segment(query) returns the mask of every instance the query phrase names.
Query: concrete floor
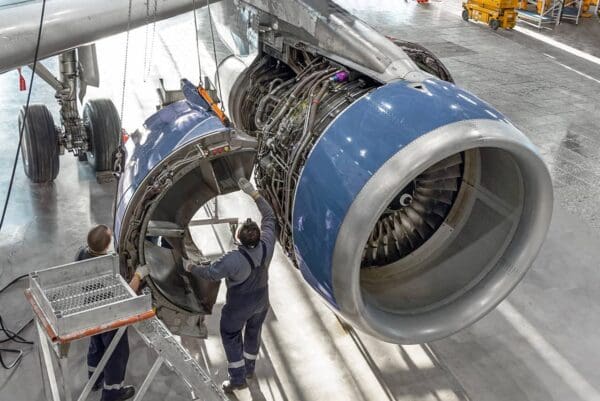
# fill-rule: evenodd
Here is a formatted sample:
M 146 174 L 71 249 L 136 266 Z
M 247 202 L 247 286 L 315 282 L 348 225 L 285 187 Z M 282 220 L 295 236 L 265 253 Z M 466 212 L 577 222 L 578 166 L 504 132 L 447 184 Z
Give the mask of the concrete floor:
M 438 54 L 452 72 L 458 84 L 484 98 L 503 112 L 538 145 L 552 172 L 556 195 L 555 212 L 548 238 L 529 274 L 506 302 L 477 324 L 445 340 L 414 346 L 397 346 L 383 343 L 368 336 L 345 331 L 327 307 L 313 294 L 279 250 L 273 260 L 271 282 L 272 312 L 264 329 L 264 342 L 259 361 L 259 382 L 237 396 L 241 400 L 370 400 L 585 401 L 600 400 L 600 339 L 596 332 L 600 324 L 600 269 L 600 213 L 596 205 L 600 195 L 600 69 L 597 59 L 579 57 L 559 42 L 600 57 L 600 25 L 595 17 L 578 27 L 563 25 L 556 32 L 543 32 L 542 41 L 531 28 L 493 32 L 483 25 L 463 22 L 460 18 L 460 2 L 453 0 L 423 5 L 394 1 L 369 2 L 346 0 L 341 3 L 385 34 L 419 42 Z M 68 156 L 61 157 L 61 173 L 53 185 L 31 185 L 19 166 L 7 221 L 0 234 L 0 287 L 19 274 L 72 260 L 90 225 L 111 222 L 112 185 L 98 186 L 89 167 Z M 164 76 L 168 85 L 175 86 L 180 77 L 197 77 L 191 14 L 159 24 L 152 60 L 144 49 L 145 29 L 133 31 L 124 126 L 131 131 L 151 113 L 156 102 L 152 79 Z M 17 92 L 16 72 L 0 75 L 0 145 L 0 196 L 5 194 L 17 135 L 16 116 L 26 94 Z M 0 400 L 35 401 L 43 399 L 43 383 L 35 347 L 25 347 L 27 354 L 18 369 L 8 372 L 0 369 Z M 101 89 L 90 91 L 90 96 L 108 96 L 120 105 L 123 35 L 98 43 L 103 81 Z M 181 339 L 219 381 L 225 377 L 225 361 L 216 330 L 222 300 L 209 320 L 209 340 Z M 31 317 L 22 294 L 24 282 L 0 296 L 0 313 L 11 329 L 18 328 Z M 188 400 L 184 384 L 168 370 L 162 369 L 151 387 L 148 400 Z M 139 384 L 154 357 L 132 332 L 128 382 Z M 257 215 L 248 199 L 235 193 L 222 202 L 223 214 Z M 73 349 L 73 388 L 81 388 L 85 377 L 84 358 L 85 342 L 78 342 Z M 38 83 L 33 93 L 33 101 L 47 103 L 55 114 L 52 90 Z M 28 327 L 23 334 L 32 339 L 35 332 Z M 144 60 L 153 65 L 145 75 Z M 203 49 L 203 60 L 208 60 L 208 50 Z

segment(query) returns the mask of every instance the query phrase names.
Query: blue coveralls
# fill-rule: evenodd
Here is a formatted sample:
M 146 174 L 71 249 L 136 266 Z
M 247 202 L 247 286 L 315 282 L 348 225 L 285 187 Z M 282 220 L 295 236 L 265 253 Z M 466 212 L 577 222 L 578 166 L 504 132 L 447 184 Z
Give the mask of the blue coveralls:
M 200 278 L 216 281 L 226 277 L 228 290 L 220 321 L 220 332 L 228 363 L 228 370 L 231 383 L 235 385 L 244 383 L 246 375 L 253 374 L 260 345 L 261 329 L 266 317 L 269 307 L 268 284 L 268 267 L 273 255 L 277 233 L 277 221 L 274 213 L 268 202 L 260 196 L 256 201 L 258 207 L 262 215 L 261 226 L 261 241 L 255 248 L 250 248 L 240 245 L 238 249 L 227 253 L 208 267 L 197 267 L 192 269 L 192 274 Z
M 119 396 L 124 385 L 124 380 L 129 354 L 128 333 L 124 332 L 113 353 L 104 368 L 97 381 L 98 385 L 103 383 L 103 388 L 101 401 L 110 401 L 114 400 Z M 88 376 L 90 378 L 101 359 L 117 331 L 113 330 L 90 337 L 90 341 L 87 358 L 88 368 Z M 88 259 L 96 257 L 89 252 L 88 248 L 84 247 L 77 254 L 76 261 Z

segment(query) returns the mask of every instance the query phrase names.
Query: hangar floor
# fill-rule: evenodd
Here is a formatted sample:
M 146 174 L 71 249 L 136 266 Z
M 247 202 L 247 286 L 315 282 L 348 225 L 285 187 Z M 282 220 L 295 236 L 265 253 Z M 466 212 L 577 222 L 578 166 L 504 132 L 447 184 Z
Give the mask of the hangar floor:
M 422 43 L 441 57 L 459 84 L 498 107 L 539 146 L 551 170 L 555 187 L 555 212 L 548 238 L 530 273 L 510 297 L 482 321 L 447 339 L 424 345 L 398 346 L 382 343 L 366 335 L 345 332 L 333 314 L 318 300 L 279 250 L 272 265 L 271 290 L 273 307 L 264 330 L 264 342 L 259 361 L 258 382 L 237 396 L 241 400 L 370 400 L 585 401 L 600 400 L 600 335 L 600 308 L 597 295 L 600 289 L 600 213 L 596 205 L 600 195 L 600 52 L 598 19 L 587 20 L 579 27 L 563 24 L 557 32 L 540 35 L 525 26 L 513 31 L 492 31 L 486 26 L 461 21 L 460 3 L 455 0 L 421 5 L 390 0 L 381 2 L 376 11 L 357 0 L 347 0 L 341 3 L 386 34 Z M 112 185 L 97 185 L 90 168 L 69 156 L 61 158 L 61 173 L 53 185 L 31 185 L 19 167 L 6 225 L 0 234 L 0 287 L 22 273 L 70 261 L 93 223 L 111 223 Z M 124 125 L 131 130 L 153 111 L 155 103 L 154 77 L 164 76 L 168 86 L 176 86 L 180 77 L 197 77 L 192 18 L 189 14 L 158 25 L 152 61 L 144 46 L 146 32 L 143 28 L 132 33 Z M 0 75 L 0 142 L 0 190 L 5 193 L 16 140 L 16 116 L 26 94 L 16 92 L 16 73 Z M 43 387 L 36 349 L 30 346 L 21 365 L 13 371 L 0 370 L 0 400 L 42 401 Z M 103 81 L 100 90 L 90 90 L 89 96 L 108 96 L 120 105 L 123 35 L 98 43 Z M 219 382 L 225 377 L 225 363 L 217 332 L 219 307 L 208 320 L 211 335 L 207 341 L 182 339 Z M 10 328 L 18 328 L 29 319 L 30 313 L 22 295 L 23 283 L 1 295 L 0 313 Z M 167 369 L 162 369 L 151 387 L 147 400 L 187 400 L 184 384 Z M 128 382 L 139 385 L 153 357 L 132 331 Z M 73 386 L 80 389 L 85 378 L 85 342 L 79 342 L 72 351 Z M 244 215 L 257 215 L 249 200 L 235 193 L 221 203 L 224 216 L 243 209 Z M 33 101 L 47 103 L 56 114 L 52 90 L 38 82 L 34 92 Z M 591 55 L 580 57 L 555 41 L 562 41 Z M 209 49 L 203 49 L 202 57 L 208 65 Z M 155 66 L 145 74 L 145 59 Z M 35 332 L 29 327 L 23 334 L 32 339 Z M 207 26 L 204 14 L 199 25 Z

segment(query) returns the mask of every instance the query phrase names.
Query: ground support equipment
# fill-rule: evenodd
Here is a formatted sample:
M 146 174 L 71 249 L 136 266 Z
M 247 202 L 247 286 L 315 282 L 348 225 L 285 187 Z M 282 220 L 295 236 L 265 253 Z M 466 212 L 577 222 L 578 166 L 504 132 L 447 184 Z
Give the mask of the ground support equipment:
M 469 0 L 463 4 L 462 18 L 466 21 L 470 19 L 487 23 L 494 31 L 500 27 L 507 29 L 512 29 L 516 24 L 517 14 L 516 10 L 517 6 L 517 0 Z
M 69 371 L 68 355 L 71 342 L 112 330 L 117 332 L 98 365 L 76 400 L 85 401 L 127 327 L 132 325 L 143 341 L 159 354 L 133 400 L 141 400 L 159 369 L 164 364 L 171 368 L 182 377 L 192 392 L 192 399 L 215 401 L 228 400 L 223 393 L 162 323 L 155 317 L 150 292 L 136 295 L 119 273 L 118 255 L 112 254 L 30 273 L 30 285 L 26 292 L 26 296 L 33 310 L 39 341 L 39 355 L 49 383 L 51 401 L 72 401 L 72 392 L 68 385 Z M 58 361 L 59 376 L 55 370 L 53 352 Z

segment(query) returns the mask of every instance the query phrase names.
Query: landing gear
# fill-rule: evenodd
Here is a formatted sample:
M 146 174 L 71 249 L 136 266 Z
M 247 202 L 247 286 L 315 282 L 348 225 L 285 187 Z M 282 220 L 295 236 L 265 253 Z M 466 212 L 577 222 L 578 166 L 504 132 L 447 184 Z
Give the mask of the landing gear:
M 105 99 L 89 100 L 85 106 L 82 118 L 78 109 L 78 100 L 82 102 L 88 85 L 98 86 L 99 80 L 98 69 L 94 44 L 67 51 L 58 56 L 59 66 L 59 73 L 57 77 L 42 64 L 38 64 L 35 73 L 56 91 L 56 98 L 60 107 L 60 125 L 55 127 L 53 119 L 45 105 L 31 105 L 26 117 L 22 110 L 19 119 L 19 126 L 23 128 L 22 158 L 26 174 L 33 183 L 50 182 L 56 178 L 59 170 L 59 156 L 68 151 L 73 153 L 81 162 L 88 161 L 95 170 L 97 179 L 101 183 L 113 180 L 114 159 L 121 139 L 121 124 L 119 114 L 111 100 Z
M 25 113 L 25 108 L 22 108 L 19 115 L 19 130 L 23 129 L 23 138 L 21 148 L 22 161 L 26 175 L 33 183 L 44 183 L 53 181 L 57 177 L 59 170 L 59 149 L 58 134 L 51 114 L 45 105 L 30 105 L 26 116 Z
M 88 143 L 87 160 L 94 168 L 97 173 L 101 172 L 112 171 L 114 166 L 114 156 L 120 143 L 121 127 L 121 123 L 119 115 L 112 101 L 108 99 L 95 99 L 88 102 L 85 106 L 83 112 L 83 119 L 88 139 Z

